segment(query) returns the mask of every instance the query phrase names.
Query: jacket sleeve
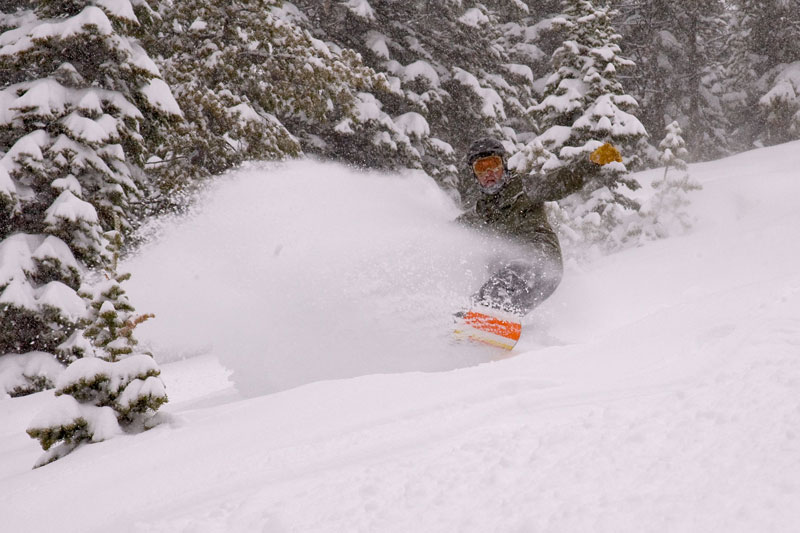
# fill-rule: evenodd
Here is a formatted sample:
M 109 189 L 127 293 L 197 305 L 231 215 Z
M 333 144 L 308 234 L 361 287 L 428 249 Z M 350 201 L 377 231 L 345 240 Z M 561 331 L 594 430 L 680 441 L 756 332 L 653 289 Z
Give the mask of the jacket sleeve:
M 584 164 L 579 164 L 577 168 L 571 169 L 563 167 L 547 173 L 540 174 L 538 177 L 530 179 L 527 188 L 528 196 L 533 200 L 537 202 L 547 202 L 559 200 L 579 191 L 585 185 L 585 180 L 584 176 L 587 175 L 589 168 L 584 168 Z

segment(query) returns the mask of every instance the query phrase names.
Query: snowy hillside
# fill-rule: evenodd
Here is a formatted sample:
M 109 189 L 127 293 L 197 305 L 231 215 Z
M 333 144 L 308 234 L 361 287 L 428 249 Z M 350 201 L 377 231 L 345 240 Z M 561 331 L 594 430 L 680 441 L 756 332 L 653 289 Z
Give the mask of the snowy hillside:
M 157 239 L 126 265 L 134 273 L 128 290 L 138 309 L 158 316 L 141 327 L 140 337 L 158 354 L 170 398 L 167 422 L 145 434 L 89 445 L 46 467 L 30 470 L 41 449 L 23 432 L 32 418 L 53 399 L 51 392 L 0 401 L 0 508 L 3 531 L 381 532 L 684 531 L 724 532 L 797 531 L 800 516 L 800 141 L 689 168 L 705 189 L 695 194 L 692 208 L 699 221 L 691 235 L 656 242 L 568 271 L 556 295 L 529 317 L 514 358 L 493 361 L 491 351 L 451 346 L 445 333 L 450 314 L 484 278 L 483 264 L 515 251 L 502 243 L 485 241 L 450 223 L 457 211 L 431 183 L 419 176 L 373 176 L 312 162 L 247 168 L 223 179 L 191 217 L 156 228 Z M 644 183 L 659 175 L 656 169 L 639 175 Z

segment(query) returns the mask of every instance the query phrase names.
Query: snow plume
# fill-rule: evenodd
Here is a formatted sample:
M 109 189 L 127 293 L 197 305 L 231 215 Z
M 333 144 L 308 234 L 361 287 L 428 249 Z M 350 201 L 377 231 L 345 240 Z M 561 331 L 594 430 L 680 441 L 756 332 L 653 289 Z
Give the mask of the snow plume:
M 490 349 L 451 345 L 452 313 L 466 306 L 469 296 L 487 279 L 486 265 L 517 256 L 512 245 L 473 233 L 452 221 L 460 213 L 448 197 L 424 174 L 390 175 L 360 172 L 340 166 L 305 161 L 279 165 L 252 166 L 223 178 L 208 191 L 191 218 L 164 223 L 158 242 L 124 267 L 134 274 L 128 286 L 132 301 L 158 318 L 138 328 L 139 339 L 165 358 L 178 358 L 213 350 L 231 370 L 238 389 L 249 396 L 267 393 L 310 382 L 372 373 L 445 370 L 474 364 L 493 357 Z

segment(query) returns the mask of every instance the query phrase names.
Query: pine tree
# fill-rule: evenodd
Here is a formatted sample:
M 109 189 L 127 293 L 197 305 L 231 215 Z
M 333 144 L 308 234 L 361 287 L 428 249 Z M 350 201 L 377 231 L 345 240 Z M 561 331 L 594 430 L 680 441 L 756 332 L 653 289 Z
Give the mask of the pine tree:
M 638 116 L 648 132 L 655 138 L 662 138 L 665 133 L 669 115 L 676 116 L 680 108 L 674 88 L 679 75 L 678 68 L 683 55 L 682 46 L 673 32 L 674 11 L 680 9 L 680 4 L 667 0 L 635 0 L 630 2 L 620 3 L 619 14 L 615 17 L 623 38 L 620 44 L 635 64 L 630 70 L 626 80 L 628 90 L 641 106 Z M 657 148 L 648 146 L 645 153 L 647 164 L 657 165 L 659 154 Z
M 168 400 L 158 367 L 152 357 L 146 354 L 133 354 L 117 362 L 110 362 L 100 357 L 85 357 L 73 363 L 58 376 L 54 403 L 34 418 L 27 430 L 30 437 L 38 440 L 46 453 L 39 458 L 34 466 L 39 467 L 54 461 L 70 453 L 82 444 L 89 442 L 99 442 L 123 433 L 133 433 L 148 429 L 158 422 L 154 415 L 156 410 Z
M 322 39 L 335 42 L 357 51 L 368 65 L 377 71 L 385 73 L 393 93 L 376 95 L 395 122 L 413 112 L 417 123 L 426 125 L 414 145 L 421 155 L 424 169 L 446 187 L 457 187 L 465 203 L 470 203 L 478 193 L 472 177 L 467 174 L 463 164 L 456 166 L 456 154 L 463 154 L 475 139 L 489 135 L 502 139 L 510 148 L 528 141 L 537 132 L 524 111 L 535 102 L 534 84 L 546 56 L 537 44 L 549 26 L 539 21 L 556 2 L 524 2 L 520 0 L 495 0 L 450 2 L 371 0 L 354 0 L 347 2 L 319 2 L 315 0 L 301 0 L 295 2 L 305 15 L 302 20 Z
M 150 354 L 135 352 L 137 342 L 133 335 L 135 327 L 153 315 L 137 316 L 121 285 L 130 275 L 117 273 L 117 261 L 122 244 L 122 236 L 119 229 L 106 234 L 113 260 L 106 272 L 106 279 L 94 288 L 90 315 L 85 321 L 83 336 L 91 341 L 91 352 L 71 364 L 59 377 L 56 384 L 56 402 L 33 420 L 27 431 L 30 436 L 38 440 L 46 452 L 34 466 L 42 466 L 63 457 L 85 442 L 98 442 L 124 432 L 138 432 L 153 426 L 155 413 L 167 400 L 164 384 L 159 377 L 160 370 Z
M 631 66 L 631 62 L 621 57 L 618 43 L 621 37 L 612 29 L 609 8 L 596 9 L 589 0 L 567 0 L 564 15 L 557 23 L 564 28 L 566 38 L 552 56 L 553 75 L 549 76 L 543 100 L 531 108 L 543 131 L 536 142 L 549 153 L 534 160 L 515 158 L 514 165 L 519 172 L 534 179 L 543 172 L 554 175 L 556 179 L 566 179 L 569 175 L 580 174 L 587 183 L 581 192 L 561 201 L 554 215 L 561 224 L 568 241 L 579 241 L 601 246 L 605 250 L 615 249 L 625 243 L 627 231 L 624 225 L 640 206 L 627 194 L 640 186 L 629 174 L 627 165 L 636 165 L 640 159 L 637 151 L 647 132 L 632 112 L 638 107 L 635 99 L 625 93 L 617 75 L 623 69 Z M 622 161 L 599 165 L 590 161 L 590 154 L 605 143 L 619 147 L 625 156 Z
M 167 82 L 173 90 L 185 117 L 176 134 L 167 138 L 167 143 L 153 147 L 156 155 L 149 163 L 148 170 L 160 177 L 160 187 L 166 198 L 177 189 L 190 185 L 197 179 L 219 174 L 247 159 L 279 159 L 300 153 L 298 142 L 275 117 L 255 103 L 266 69 L 260 66 L 272 51 L 271 33 L 278 32 L 281 39 L 291 38 L 293 32 L 284 30 L 267 12 L 264 26 L 254 24 L 257 15 L 268 10 L 267 2 L 174 2 L 159 4 L 160 20 L 159 31 L 148 38 L 148 47 L 158 51 L 160 67 Z M 268 86 L 263 88 L 267 98 L 278 98 Z M 284 52 L 289 56 L 294 50 Z
M 800 5 L 791 0 L 734 0 L 730 3 L 733 5 L 740 21 L 747 49 L 753 56 L 754 63 L 758 64 L 755 68 L 762 74 L 779 65 L 793 63 L 800 57 L 800 43 L 796 40 L 800 32 Z
M 650 237 L 663 238 L 669 236 L 683 233 L 691 228 L 693 220 L 686 209 L 689 204 L 688 193 L 701 188 L 698 182 L 690 177 L 687 164 L 684 159 L 688 154 L 679 124 L 676 120 L 667 126 L 667 134 L 659 145 L 661 155 L 660 159 L 664 167 L 664 173 L 661 179 L 653 181 L 654 196 L 642 210 L 644 218 L 648 221 L 644 224 L 646 235 Z
M 666 125 L 677 119 L 684 127 L 689 142 L 690 160 L 707 160 L 730 153 L 731 144 L 731 126 L 726 115 L 725 100 L 733 95 L 725 93 L 724 85 L 728 75 L 724 69 L 729 62 L 731 30 L 731 15 L 723 1 L 688 0 L 684 2 L 671 2 L 664 0 L 636 0 L 620 4 L 619 23 L 624 30 L 623 45 L 637 64 L 631 73 L 629 87 L 631 93 L 641 105 L 640 117 L 647 130 L 656 138 L 660 138 L 666 133 Z M 657 150 L 651 150 L 651 164 L 657 164 Z
M 673 87 L 679 99 L 677 113 L 669 113 L 673 121 L 677 120 L 683 125 L 690 150 L 690 159 L 702 161 L 720 157 L 730 153 L 728 134 L 730 127 L 722 107 L 721 94 L 722 81 L 724 77 L 725 51 L 724 46 L 727 29 L 724 0 L 686 0 L 675 13 L 674 32 L 678 42 L 682 43 L 683 59 L 679 64 L 678 76 Z
M 425 126 L 407 115 L 402 120 L 392 121 L 373 94 L 390 94 L 384 77 L 365 66 L 354 51 L 320 41 L 298 26 L 278 0 L 192 1 L 179 3 L 164 2 L 160 7 L 163 24 L 152 45 L 160 50 L 162 69 L 167 80 L 174 89 L 187 119 L 181 134 L 162 146 L 151 167 L 162 176 L 164 190 L 180 187 L 183 180 L 217 174 L 248 159 L 280 159 L 310 153 L 365 166 L 387 167 L 394 165 L 418 168 L 423 165 L 414 140 L 415 135 L 424 135 Z
M 123 240 L 122 234 L 118 228 L 105 234 L 109 243 L 108 249 L 112 257 L 110 265 L 105 274 L 105 280 L 94 287 L 94 294 L 86 293 L 85 298 L 91 300 L 89 318 L 83 336 L 90 340 L 93 346 L 102 350 L 107 354 L 104 358 L 112 362 L 132 353 L 137 342 L 133 336 L 133 328 L 154 315 L 135 316 L 133 307 L 122 288 L 122 283 L 130 278 L 130 273 L 117 273 L 118 260 Z
M 778 74 L 773 81 L 772 88 L 758 100 L 760 111 L 759 115 L 763 118 L 764 129 L 757 139 L 760 144 L 772 145 L 790 141 L 800 137 L 800 62 L 797 62 L 794 67 Z
M 34 3 L 16 2 L 20 9 L 12 16 L 4 17 L 3 27 L 8 29 L 0 37 L 0 248 L 4 257 L 0 288 L 0 354 L 43 351 L 56 354 L 59 346 L 71 339 L 86 311 L 86 303 L 76 294 L 87 269 L 101 267 L 108 260 L 103 233 L 119 218 L 124 232 L 133 229 L 135 207 L 149 188 L 141 169 L 147 154 L 144 136 L 148 122 L 174 122 L 180 111 L 150 58 L 131 33 L 139 21 L 130 1 L 103 2 L 100 8 L 92 2 L 48 0 Z M 144 3 L 137 2 L 138 12 L 147 11 Z
M 729 41 L 727 47 L 732 52 L 727 69 L 728 81 L 725 88 L 736 98 L 728 98 L 728 111 L 736 130 L 740 148 L 748 148 L 754 144 L 769 145 L 800 138 L 800 56 L 800 4 L 783 0 L 770 0 L 765 2 L 748 0 L 737 0 L 731 16 L 732 21 Z

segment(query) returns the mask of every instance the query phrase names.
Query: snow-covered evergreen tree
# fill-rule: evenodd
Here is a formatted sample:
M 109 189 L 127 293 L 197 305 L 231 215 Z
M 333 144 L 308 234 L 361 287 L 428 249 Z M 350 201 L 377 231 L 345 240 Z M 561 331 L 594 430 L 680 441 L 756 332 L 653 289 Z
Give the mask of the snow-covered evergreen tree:
M 679 64 L 678 76 L 669 90 L 675 91 L 678 101 L 677 113 L 669 113 L 671 120 L 677 120 L 683 125 L 692 160 L 710 160 L 730 153 L 729 134 L 731 128 L 722 105 L 722 83 L 724 76 L 725 53 L 724 44 L 728 26 L 726 18 L 725 4 L 724 0 L 687 0 L 675 5 L 673 30 L 678 42 L 682 43 L 682 60 Z
M 121 233 L 117 229 L 106 235 L 111 253 L 114 258 L 106 272 L 106 279 L 93 288 L 91 311 L 85 322 L 83 336 L 91 342 L 88 353 L 70 365 L 58 378 L 56 384 L 56 401 L 32 421 L 27 431 L 30 436 L 38 440 L 46 452 L 34 466 L 41 466 L 64 456 L 84 442 L 98 442 L 124 432 L 142 431 L 152 424 L 155 411 L 168 400 L 164 385 L 159 377 L 160 370 L 150 354 L 135 352 L 136 340 L 133 335 L 135 327 L 153 315 L 136 316 L 121 284 L 131 276 L 117 272 L 117 259 L 122 241 Z
M 727 73 L 729 79 L 726 86 L 735 98 L 729 98 L 728 106 L 732 121 L 744 142 L 740 142 L 740 148 L 749 148 L 752 144 L 769 145 L 800 138 L 800 57 L 800 3 L 784 0 L 755 1 L 751 0 L 736 0 L 734 4 L 736 9 L 731 13 L 732 29 L 728 47 L 732 52 Z
M 671 28 L 674 18 L 673 11 L 680 8 L 678 3 L 667 0 L 638 0 L 619 4 L 619 13 L 615 18 L 615 23 L 619 25 L 623 38 L 620 45 L 635 64 L 629 71 L 626 78 L 626 88 L 641 106 L 637 115 L 651 136 L 655 138 L 662 138 L 670 121 L 667 117 L 678 115 L 679 106 L 676 92 L 672 90 L 678 79 L 678 65 L 683 56 L 682 47 Z M 655 147 L 647 146 L 645 163 L 649 165 L 658 165 L 659 152 Z
M 769 145 L 781 143 L 800 138 L 800 60 L 791 64 L 779 67 L 777 74 L 770 84 L 771 88 L 758 99 L 760 115 L 763 119 L 764 128 L 757 140 L 762 144 Z
M 103 233 L 119 218 L 125 231 L 132 228 L 132 211 L 148 187 L 141 170 L 147 153 L 143 125 L 151 121 L 173 122 L 180 112 L 156 66 L 130 32 L 139 22 L 133 6 L 128 0 L 114 2 L 45 0 L 38 2 L 16 2 L 17 11 L 3 17 L 5 31 L 0 35 L 0 252 L 3 256 L 0 291 L 0 354 L 35 352 L 56 353 L 60 344 L 69 341 L 86 312 L 86 303 L 76 294 L 87 269 L 101 266 L 108 260 Z M 147 4 L 136 2 L 137 9 L 147 11 Z
M 126 432 L 138 432 L 153 426 L 155 411 L 168 400 L 164 385 L 159 377 L 160 371 L 152 357 L 146 354 L 133 354 L 117 362 L 111 362 L 99 357 L 85 357 L 73 363 L 59 375 L 56 385 L 56 397 L 53 404 L 36 416 L 27 429 L 28 434 L 39 441 L 45 452 L 34 466 L 42 466 L 60 458 L 73 451 L 83 443 L 103 441 Z
M 384 111 L 375 94 L 390 94 L 390 89 L 384 78 L 365 66 L 355 51 L 321 42 L 295 24 L 297 11 L 277 0 L 191 1 L 177 3 L 163 2 L 159 8 L 163 21 L 160 32 L 154 36 L 152 46 L 160 50 L 162 71 L 175 92 L 187 119 L 181 135 L 173 138 L 159 149 L 159 159 L 153 159 L 151 167 L 164 177 L 164 188 L 170 190 L 187 178 L 217 174 L 247 159 L 281 159 L 305 152 L 362 165 L 381 167 L 401 166 L 418 168 L 423 165 L 414 138 L 426 134 L 427 126 L 410 114 L 394 121 Z
M 667 126 L 667 134 L 659 145 L 661 155 L 660 159 L 664 167 L 664 175 L 653 182 L 654 195 L 641 211 L 646 221 L 643 225 L 646 236 L 660 238 L 683 233 L 692 227 L 693 220 L 686 209 L 689 204 L 688 193 L 701 188 L 698 182 L 690 177 L 685 159 L 688 154 L 679 124 L 676 120 Z
M 103 357 L 112 362 L 132 353 L 137 342 L 133 336 L 133 329 L 140 323 L 152 317 L 153 315 L 134 316 L 135 309 L 129 301 L 121 285 L 130 278 L 130 273 L 118 273 L 117 269 L 120 251 L 122 247 L 123 237 L 118 227 L 105 235 L 109 243 L 108 249 L 112 257 L 110 266 L 105 273 L 105 280 L 93 287 L 93 293 L 88 293 L 84 296 L 91 301 L 90 310 L 83 336 L 90 340 L 93 346 L 102 350 L 107 354 Z
M 457 173 L 462 172 L 457 185 L 467 204 L 477 191 L 473 178 L 464 174 L 464 165 L 453 166 L 475 139 L 489 135 L 504 139 L 509 149 L 528 141 L 535 133 L 535 128 L 524 112 L 536 98 L 535 83 L 546 60 L 546 54 L 537 46 L 550 26 L 544 15 L 557 9 L 557 1 L 538 2 L 515 0 L 473 0 L 437 2 L 415 0 L 406 2 L 387 0 L 353 0 L 346 2 L 321 2 L 314 0 L 300 0 L 295 2 L 305 15 L 301 20 L 323 40 L 335 42 L 358 51 L 370 67 L 386 74 L 393 94 L 377 95 L 385 111 L 397 122 L 413 115 L 421 133 L 414 145 L 423 157 L 423 167 L 443 184 L 450 184 Z
M 731 126 L 728 137 L 732 150 L 751 148 L 763 127 L 763 119 L 759 112 L 755 87 L 758 77 L 758 59 L 749 49 L 747 18 L 739 9 L 729 9 L 726 14 L 729 32 L 726 38 L 725 47 L 728 51 L 725 58 L 724 77 L 722 84 L 722 102 L 726 117 Z
M 666 125 L 677 119 L 684 127 L 689 144 L 689 157 L 693 160 L 706 160 L 729 153 L 731 127 L 724 108 L 725 91 L 723 86 L 727 75 L 724 68 L 729 54 L 730 14 L 722 0 L 688 0 L 684 2 L 671 2 L 664 0 L 637 0 L 620 4 L 619 24 L 624 28 L 623 46 L 637 65 L 630 73 L 628 87 L 641 106 L 640 119 L 654 138 L 662 138 L 666 131 Z M 653 150 L 651 164 L 657 164 L 657 151 Z
M 800 3 L 784 0 L 755 1 L 751 0 L 736 0 L 729 4 L 727 36 L 725 44 L 726 58 L 723 101 L 732 132 L 733 147 L 739 150 L 789 141 L 800 137 L 800 66 Z
M 568 240 L 576 240 L 610 249 L 620 246 L 626 241 L 627 231 L 624 225 L 640 206 L 628 194 L 640 186 L 629 174 L 628 165 L 638 164 L 640 142 L 648 134 L 633 113 L 637 106 L 636 100 L 625 92 L 616 74 L 632 64 L 620 55 L 619 36 L 611 27 L 609 8 L 596 8 L 589 0 L 569 0 L 564 3 L 564 16 L 556 21 L 565 31 L 565 40 L 552 56 L 553 74 L 548 78 L 544 98 L 531 109 L 543 131 L 536 141 L 535 158 L 529 159 L 522 155 L 515 156 L 512 161 L 514 169 L 533 180 L 543 172 L 556 175 L 558 179 L 566 179 L 568 175 L 580 174 L 587 183 L 582 191 L 561 201 L 554 214 Z M 624 155 L 622 160 L 598 164 L 591 161 L 591 154 L 606 143 L 619 148 Z M 538 146 L 548 152 L 543 157 Z
M 267 69 L 261 65 L 273 54 L 271 34 L 277 32 L 279 39 L 291 41 L 292 32 L 278 24 L 269 12 L 270 2 L 190 2 L 163 2 L 159 4 L 161 23 L 158 32 L 148 37 L 148 47 L 159 51 L 160 65 L 165 78 L 175 93 L 186 118 L 177 135 L 170 137 L 164 145 L 154 148 L 157 155 L 150 162 L 149 169 L 162 177 L 162 188 L 167 191 L 183 185 L 195 178 L 218 174 L 248 159 L 275 159 L 298 154 L 300 150 L 298 143 L 274 115 L 259 107 L 256 101 L 262 88 L 265 98 L 280 98 L 271 87 L 262 87 Z M 295 50 L 290 43 L 280 55 L 290 58 Z M 265 20 L 262 27 L 259 18 L 263 15 Z

